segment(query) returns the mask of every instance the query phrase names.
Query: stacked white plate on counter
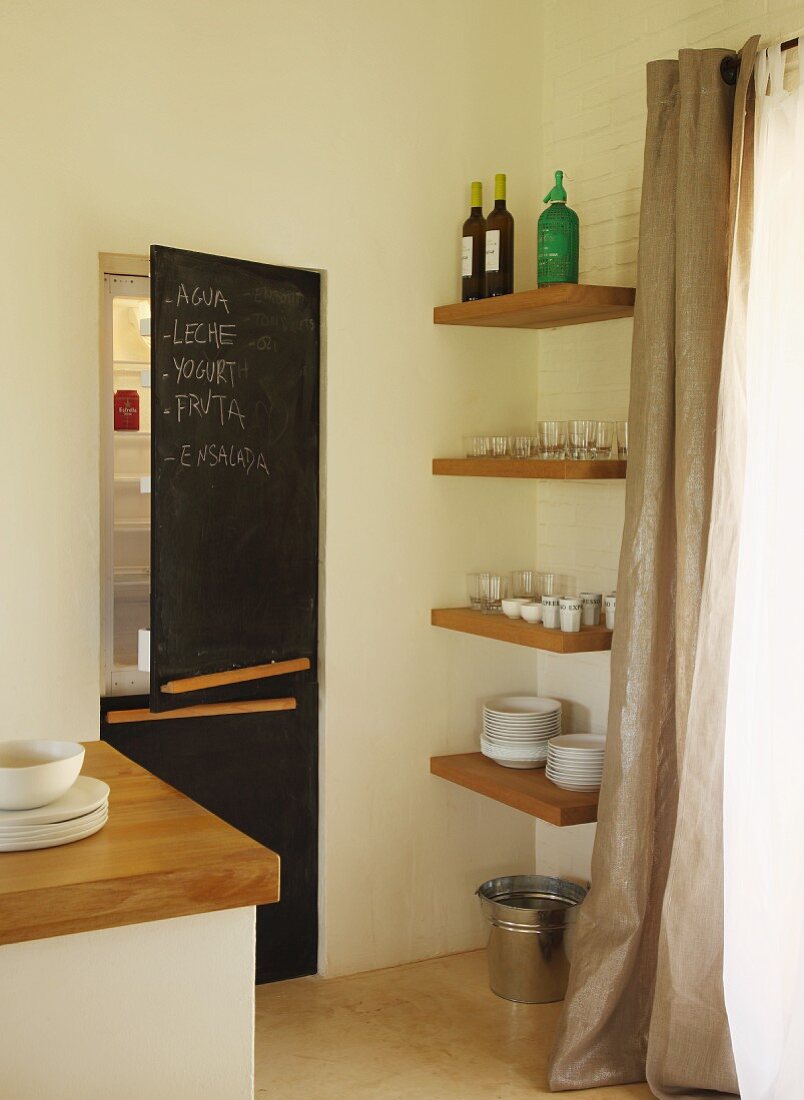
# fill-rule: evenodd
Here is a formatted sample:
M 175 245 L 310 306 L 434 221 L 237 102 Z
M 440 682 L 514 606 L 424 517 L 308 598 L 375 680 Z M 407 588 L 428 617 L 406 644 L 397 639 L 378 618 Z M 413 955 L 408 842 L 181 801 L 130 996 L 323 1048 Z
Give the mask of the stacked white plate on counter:
M 554 699 L 531 696 L 506 696 L 491 700 L 483 707 L 483 732 L 481 736 L 481 750 L 483 754 L 505 767 L 523 769 L 543 767 L 548 757 L 548 741 L 561 733 L 561 703 Z
M 53 847 L 83 839 L 98 831 L 105 825 L 108 818 L 109 787 L 104 781 L 80 775 L 67 792 L 51 803 L 34 809 L 18 810 L 0 810 L 0 852 L 31 850 Z
M 601 786 L 606 739 L 602 734 L 576 733 L 555 737 L 549 743 L 546 770 L 546 775 L 554 784 L 565 789 L 577 791 L 595 791 Z

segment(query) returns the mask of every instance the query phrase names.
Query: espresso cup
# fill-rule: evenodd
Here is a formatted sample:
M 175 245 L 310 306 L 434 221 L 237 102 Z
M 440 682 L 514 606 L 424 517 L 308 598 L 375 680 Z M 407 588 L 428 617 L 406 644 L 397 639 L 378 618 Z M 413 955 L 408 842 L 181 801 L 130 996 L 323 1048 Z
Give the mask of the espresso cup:
M 562 631 L 567 632 L 580 632 L 583 605 L 582 600 L 577 597 L 564 597 L 560 599 L 560 626 Z
M 560 598 L 556 595 L 543 595 L 542 600 L 542 622 L 545 627 L 558 629 L 560 625 Z
M 605 618 L 605 624 L 608 629 L 613 630 L 615 624 L 616 594 L 613 593 L 608 595 L 604 598 Z
M 602 594 L 598 593 L 582 592 L 580 596 L 582 604 L 582 619 L 583 625 L 588 626 L 599 625 L 600 621 L 602 598 Z

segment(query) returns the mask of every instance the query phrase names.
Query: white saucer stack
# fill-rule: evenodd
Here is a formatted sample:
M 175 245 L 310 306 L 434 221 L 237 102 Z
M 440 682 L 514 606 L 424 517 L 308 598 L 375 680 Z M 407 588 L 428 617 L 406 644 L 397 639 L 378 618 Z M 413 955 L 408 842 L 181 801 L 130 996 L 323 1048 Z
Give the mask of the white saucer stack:
M 554 784 L 565 789 L 577 791 L 595 791 L 601 786 L 606 740 L 605 736 L 600 734 L 577 733 L 553 738 L 549 743 L 546 770 L 546 775 Z
M 47 848 L 70 843 L 88 837 L 102 828 L 107 822 L 109 787 L 105 782 L 90 777 L 79 776 L 67 792 L 48 805 L 26 810 L 0 810 L 0 852 L 20 851 Z
M 559 701 L 548 698 L 529 696 L 506 696 L 491 700 L 483 707 L 483 732 L 481 736 L 481 750 L 483 754 L 505 767 L 521 769 L 543 768 L 548 755 L 548 740 L 561 733 L 561 705 Z

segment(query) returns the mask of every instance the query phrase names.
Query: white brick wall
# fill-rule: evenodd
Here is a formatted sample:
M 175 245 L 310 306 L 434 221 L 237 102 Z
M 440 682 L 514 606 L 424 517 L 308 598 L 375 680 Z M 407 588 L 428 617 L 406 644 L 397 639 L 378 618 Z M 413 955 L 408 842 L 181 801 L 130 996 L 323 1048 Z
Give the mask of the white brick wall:
M 780 0 L 670 0 L 544 0 L 541 70 L 543 195 L 547 192 L 555 169 L 564 169 L 569 205 L 578 212 L 581 223 L 580 281 L 634 286 L 645 120 L 645 64 L 652 59 L 677 56 L 679 48 L 740 47 L 750 35 L 759 33 L 768 41 L 793 37 L 804 24 L 804 3 L 785 3 Z M 626 320 L 539 333 L 537 418 L 625 418 L 628 402 L 631 321 Z M 623 517 L 623 485 L 542 483 L 538 490 L 538 567 L 571 576 L 570 588 L 608 591 L 615 586 Z M 539 692 L 566 700 L 566 729 L 603 731 L 607 723 L 609 655 L 561 658 L 540 653 L 538 660 Z M 594 826 L 560 829 L 538 821 L 536 828 L 536 867 L 541 872 L 587 878 Z

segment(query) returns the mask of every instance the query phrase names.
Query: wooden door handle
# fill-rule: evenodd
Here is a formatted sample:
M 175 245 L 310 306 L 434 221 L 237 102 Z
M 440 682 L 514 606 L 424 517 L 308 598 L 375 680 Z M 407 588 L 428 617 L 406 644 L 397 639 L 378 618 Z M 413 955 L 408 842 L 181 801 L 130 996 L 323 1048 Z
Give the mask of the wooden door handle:
M 202 717 L 232 715 L 248 713 L 269 712 L 295 710 L 297 705 L 295 697 L 283 698 L 239 701 L 228 703 L 202 704 L 165 712 L 154 712 L 146 708 L 110 711 L 105 715 L 108 724 L 117 724 Z
M 159 690 L 167 694 L 178 694 L 212 688 L 254 680 L 288 674 L 294 672 L 307 670 L 311 667 L 309 658 L 297 658 L 284 661 L 246 667 L 233 670 L 167 681 Z

